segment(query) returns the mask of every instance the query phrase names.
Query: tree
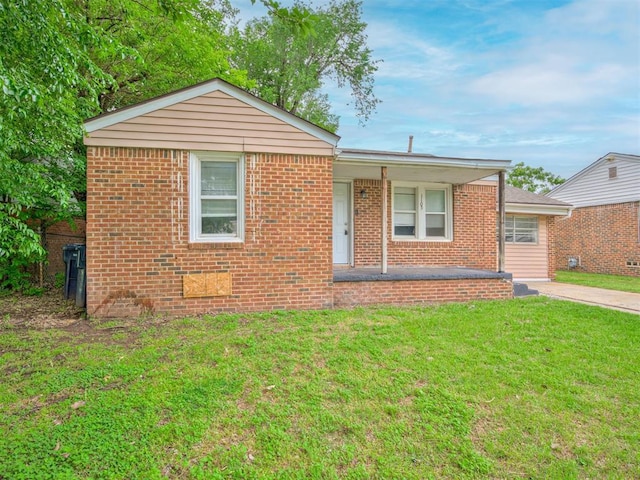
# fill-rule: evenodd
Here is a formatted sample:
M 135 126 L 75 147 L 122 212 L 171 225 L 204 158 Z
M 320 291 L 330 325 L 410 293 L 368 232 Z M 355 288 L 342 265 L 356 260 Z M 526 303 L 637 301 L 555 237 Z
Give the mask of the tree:
M 543 194 L 549 192 L 553 187 L 564 183 L 565 179 L 555 175 L 545 170 L 541 167 L 533 167 L 525 165 L 523 161 L 515 164 L 513 168 L 507 173 L 506 183 L 515 187 L 520 188 L 535 193 Z
M 372 58 L 372 52 L 366 45 L 365 23 L 361 19 L 361 2 L 357 0 L 332 0 L 328 6 L 314 9 L 297 0 L 291 8 L 301 12 L 308 12 L 311 25 L 310 35 L 274 14 L 248 23 L 244 30 L 238 33 L 238 39 L 231 57 L 232 66 L 247 71 L 249 79 L 255 80 L 257 86 L 252 90 L 264 100 L 333 131 L 337 130 L 338 118 L 331 113 L 327 95 L 322 93 L 322 85 L 329 79 L 336 81 L 339 87 L 349 86 L 356 112 L 364 124 L 374 111 L 379 101 L 374 94 L 374 76 L 378 62 Z
M 249 87 L 245 72 L 230 68 L 227 58 L 230 48 L 227 31 L 236 12 L 227 0 L 208 1 L 200 0 L 175 0 L 171 2 L 155 0 L 79 0 L 86 21 L 100 36 L 125 46 L 128 50 L 127 56 L 111 50 L 94 51 L 92 57 L 100 68 L 115 80 L 99 95 L 100 111 L 108 111 L 147 99 L 215 77 L 220 77 L 240 87 Z
M 73 147 L 82 135 L 82 119 L 97 110 L 96 96 L 111 81 L 90 58 L 90 49 L 99 47 L 100 39 L 76 16 L 70 14 L 61 0 L 43 2 L 1 0 L 0 10 L 0 138 L 0 285 L 9 281 L 10 273 L 23 264 L 41 259 L 44 253 L 32 223 L 27 223 L 33 216 L 48 215 L 52 218 L 65 218 L 71 216 L 74 210 L 73 194 L 77 178 L 73 173 L 79 167 Z

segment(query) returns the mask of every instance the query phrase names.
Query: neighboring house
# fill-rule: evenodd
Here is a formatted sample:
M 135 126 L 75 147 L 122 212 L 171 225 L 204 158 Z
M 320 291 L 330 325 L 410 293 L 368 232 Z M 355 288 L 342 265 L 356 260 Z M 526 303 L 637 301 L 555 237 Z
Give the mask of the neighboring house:
M 640 276 L 640 156 L 627 154 L 609 153 L 584 169 L 547 194 L 551 198 L 570 203 L 574 208 L 570 217 L 557 221 L 557 247 L 558 267 L 564 269 L 575 268 L 585 272 L 634 276 Z
M 508 274 L 496 272 L 496 186 L 470 183 L 493 174 L 504 175 L 508 161 L 438 157 L 422 154 L 336 149 L 339 137 L 263 101 L 223 81 L 215 79 L 87 121 L 87 312 L 94 316 L 121 316 L 152 312 L 176 315 L 211 312 L 286 309 L 314 309 L 377 303 L 398 304 L 512 297 L 512 285 Z
M 555 276 L 556 265 L 555 226 L 559 218 L 565 217 L 570 214 L 571 206 L 567 203 L 510 186 L 506 186 L 505 258 L 506 270 L 513 275 L 514 280 L 524 281 L 531 280 L 553 280 Z

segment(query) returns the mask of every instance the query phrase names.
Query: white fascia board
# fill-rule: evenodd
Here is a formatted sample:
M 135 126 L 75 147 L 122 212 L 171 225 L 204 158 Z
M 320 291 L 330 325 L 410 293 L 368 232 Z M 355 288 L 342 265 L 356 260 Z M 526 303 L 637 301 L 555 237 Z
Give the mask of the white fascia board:
M 322 140 L 335 147 L 340 137 L 298 117 L 274 106 L 243 90 L 219 79 L 214 79 L 191 87 L 179 90 L 172 94 L 170 93 L 142 103 L 128 107 L 87 120 L 84 124 L 86 132 L 89 133 L 169 106 L 217 91 L 225 93 L 259 110 Z
M 425 166 L 448 167 L 463 168 L 481 170 L 489 170 L 488 175 L 501 171 L 507 171 L 510 167 L 510 160 L 504 160 L 461 159 L 457 158 L 399 155 L 380 154 L 368 155 L 354 154 L 338 152 L 336 162 L 340 163 L 357 165 L 416 166 Z
M 566 206 L 560 206 L 537 204 L 524 204 L 506 203 L 505 210 L 507 214 L 522 214 L 539 215 L 562 216 L 568 216 L 572 209 L 572 207 Z

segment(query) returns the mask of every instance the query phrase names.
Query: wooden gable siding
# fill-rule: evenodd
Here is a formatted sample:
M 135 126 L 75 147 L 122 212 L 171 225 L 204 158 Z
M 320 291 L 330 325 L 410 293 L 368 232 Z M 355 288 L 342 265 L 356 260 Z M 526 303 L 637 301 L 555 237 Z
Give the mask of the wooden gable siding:
M 92 132 L 84 141 L 89 146 L 132 147 L 231 152 L 253 152 L 310 155 L 333 155 L 333 146 L 309 134 L 235 98 L 221 91 L 216 91 L 163 108 Z
M 622 156 L 616 156 L 612 161 L 601 161 L 592 168 L 573 180 L 568 182 L 549 194 L 550 197 L 571 204 L 575 208 L 590 206 L 614 204 L 640 200 L 640 160 L 627 159 Z M 609 178 L 609 169 L 614 167 L 616 171 L 616 178 Z
M 538 216 L 538 244 L 514 243 L 505 243 L 505 267 L 506 271 L 512 274 L 515 280 L 522 279 L 538 279 L 543 280 L 549 278 L 548 263 L 548 249 L 547 218 L 544 216 Z

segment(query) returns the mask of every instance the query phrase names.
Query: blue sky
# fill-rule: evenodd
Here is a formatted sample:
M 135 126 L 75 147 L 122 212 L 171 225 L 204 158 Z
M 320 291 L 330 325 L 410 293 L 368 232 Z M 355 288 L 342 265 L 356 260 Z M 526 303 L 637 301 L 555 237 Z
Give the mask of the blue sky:
M 569 177 L 608 152 L 640 154 L 640 0 L 363 0 L 363 18 L 368 24 L 368 44 L 380 62 L 376 77 L 376 95 L 383 101 L 368 123 L 362 128 L 349 105 L 349 91 L 326 85 L 334 110 L 340 117 L 340 147 L 404 151 L 407 147 L 409 134 L 414 136 L 414 152 L 457 157 L 505 159 L 542 167 L 556 174 Z M 233 5 L 240 8 L 242 20 L 264 14 L 260 5 L 250 6 L 250 0 L 232 0 Z

